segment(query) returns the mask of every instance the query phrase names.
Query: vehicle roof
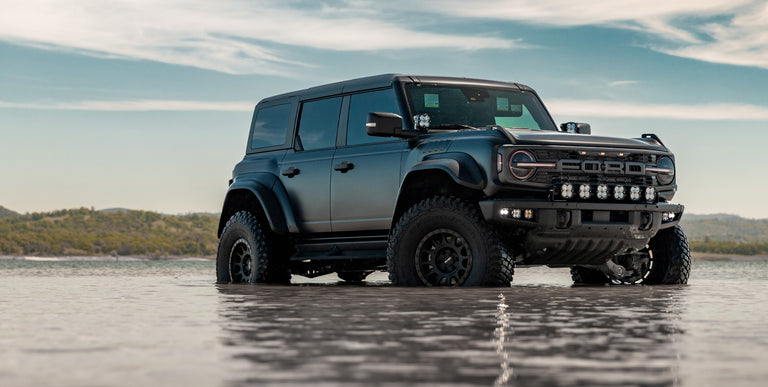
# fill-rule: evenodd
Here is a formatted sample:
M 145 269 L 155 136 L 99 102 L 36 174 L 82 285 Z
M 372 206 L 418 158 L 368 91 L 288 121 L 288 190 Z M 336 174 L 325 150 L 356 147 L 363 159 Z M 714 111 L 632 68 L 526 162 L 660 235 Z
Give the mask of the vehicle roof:
M 518 83 L 470 78 L 415 75 L 407 75 L 394 73 L 390 73 L 342 81 L 290 92 L 265 98 L 260 102 L 262 103 L 295 97 L 299 97 L 302 99 L 309 99 L 370 89 L 389 87 L 394 83 L 423 83 L 427 84 L 434 83 L 457 85 L 472 85 L 505 88 L 514 88 L 534 92 L 530 87 Z

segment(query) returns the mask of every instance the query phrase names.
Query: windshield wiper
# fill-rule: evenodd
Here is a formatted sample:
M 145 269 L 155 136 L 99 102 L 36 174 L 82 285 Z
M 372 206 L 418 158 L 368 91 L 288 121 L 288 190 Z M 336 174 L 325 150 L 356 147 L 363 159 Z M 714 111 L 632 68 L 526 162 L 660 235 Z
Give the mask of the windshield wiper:
M 449 123 L 445 124 L 442 124 L 434 126 L 430 126 L 429 129 L 438 129 L 436 130 L 443 129 L 477 129 L 475 127 L 463 124 L 454 124 Z

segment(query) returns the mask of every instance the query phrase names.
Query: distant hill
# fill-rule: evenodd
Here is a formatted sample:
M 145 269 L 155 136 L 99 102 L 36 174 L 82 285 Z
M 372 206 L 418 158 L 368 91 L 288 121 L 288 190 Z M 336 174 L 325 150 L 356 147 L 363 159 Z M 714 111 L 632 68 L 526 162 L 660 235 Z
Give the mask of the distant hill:
M 693 214 L 684 214 L 681 223 L 689 239 L 693 241 L 725 241 L 739 243 L 768 243 L 768 219 L 748 219 L 740 217 L 736 215 L 726 214 L 697 215 Z
M 0 206 L 0 219 L 10 217 L 18 216 L 19 214 L 16 212 L 8 209 L 2 206 Z
M 163 215 L 155 212 L 126 210 L 118 210 L 106 212 L 84 208 L 40 213 L 33 213 L 0 219 L 0 254 L 11 255 L 44 255 L 53 256 L 90 255 L 134 255 L 154 257 L 175 256 L 195 256 L 202 257 L 215 255 L 217 244 L 216 230 L 218 225 L 218 218 L 204 215 Z

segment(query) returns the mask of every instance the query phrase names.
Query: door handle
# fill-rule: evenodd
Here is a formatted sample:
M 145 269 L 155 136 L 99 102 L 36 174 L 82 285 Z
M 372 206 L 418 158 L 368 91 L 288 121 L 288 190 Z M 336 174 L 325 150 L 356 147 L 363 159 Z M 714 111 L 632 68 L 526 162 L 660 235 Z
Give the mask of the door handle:
M 290 178 L 300 173 L 300 171 L 299 169 L 294 167 L 294 166 L 289 167 L 289 168 L 282 170 L 281 174 Z
M 334 166 L 334 170 L 339 171 L 343 173 L 345 173 L 350 170 L 354 168 L 354 164 L 347 161 L 343 161 L 343 162 Z

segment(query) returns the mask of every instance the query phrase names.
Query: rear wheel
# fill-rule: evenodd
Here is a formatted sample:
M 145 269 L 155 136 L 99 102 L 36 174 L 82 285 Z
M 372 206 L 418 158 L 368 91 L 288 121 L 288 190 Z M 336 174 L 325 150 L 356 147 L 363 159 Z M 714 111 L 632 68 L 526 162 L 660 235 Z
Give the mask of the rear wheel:
M 278 254 L 279 250 L 275 248 L 274 243 L 275 237 L 267 234 L 263 231 L 257 218 L 248 211 L 240 211 L 231 216 L 221 234 L 217 256 L 217 281 L 225 283 L 286 283 L 290 281 L 290 275 L 285 257 Z
M 476 206 L 456 198 L 441 196 L 437 196 L 423 200 L 406 211 L 394 228 L 388 244 L 387 259 L 390 281 L 397 286 L 509 286 L 514 272 L 514 262 L 500 242 L 494 230 L 485 222 Z

